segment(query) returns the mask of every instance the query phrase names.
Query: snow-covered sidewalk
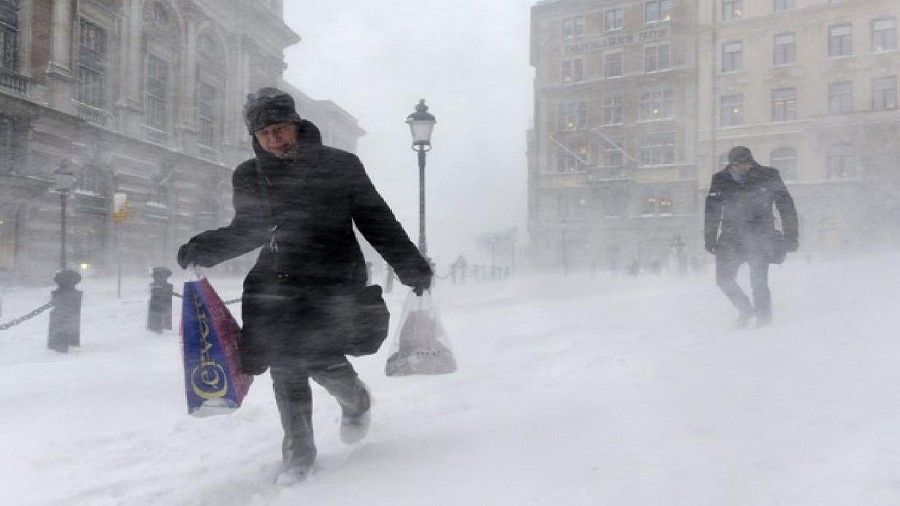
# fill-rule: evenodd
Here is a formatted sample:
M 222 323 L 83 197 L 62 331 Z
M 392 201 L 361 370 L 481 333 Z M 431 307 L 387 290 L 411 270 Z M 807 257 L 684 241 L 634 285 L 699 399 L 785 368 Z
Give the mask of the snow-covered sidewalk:
M 383 372 L 389 345 L 375 356 L 352 360 L 375 395 L 373 428 L 366 442 L 349 448 L 338 439 L 339 407 L 323 390 L 315 386 L 315 424 L 320 455 L 318 469 L 308 481 L 288 488 L 273 484 L 280 459 L 281 432 L 268 374 L 257 378 L 243 407 L 231 416 L 197 419 L 186 415 L 178 331 L 157 335 L 144 330 L 149 279 L 126 279 L 122 298 L 117 298 L 115 279 L 87 279 L 79 286 L 84 292 L 82 346 L 65 355 L 46 350 L 47 318 L 44 314 L 0 335 L 0 504 L 19 505 L 548 505 L 900 505 L 900 369 L 898 256 L 826 263 L 791 262 L 771 269 L 775 323 L 766 329 L 735 331 L 728 326 L 735 313 L 715 287 L 711 276 L 618 278 L 547 275 L 522 277 L 504 282 L 437 287 L 435 295 L 454 346 L 460 371 L 447 376 L 387 378 Z M 2 323 L 49 301 L 50 288 L 5 290 Z M 240 296 L 240 279 L 210 277 L 224 299 Z M 391 310 L 398 314 L 405 290 L 389 294 Z

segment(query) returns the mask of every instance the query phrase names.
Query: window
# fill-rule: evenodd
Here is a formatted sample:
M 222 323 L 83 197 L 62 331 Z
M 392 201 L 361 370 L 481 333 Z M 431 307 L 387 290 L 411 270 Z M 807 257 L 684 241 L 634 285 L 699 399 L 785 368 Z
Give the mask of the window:
M 653 0 L 645 2 L 644 7 L 644 22 L 647 23 L 662 21 L 668 21 L 671 17 L 671 0 Z
M 197 101 L 198 123 L 199 131 L 198 142 L 203 146 L 211 148 L 216 146 L 216 127 L 218 120 L 218 90 L 210 84 L 200 81 L 197 90 Z
M 604 97 L 602 107 L 602 124 L 606 125 L 621 124 L 623 123 L 623 96 L 620 94 Z
M 587 126 L 587 107 L 585 102 L 567 102 L 558 105 L 557 116 L 557 130 L 561 131 L 584 128 Z
M 797 176 L 797 155 L 795 149 L 787 147 L 781 147 L 772 151 L 771 156 L 771 166 L 779 170 L 783 180 L 795 180 Z
M 583 58 L 576 58 L 574 59 L 566 60 L 562 62 L 562 77 L 564 83 L 579 82 L 584 81 L 584 73 Z
M 895 17 L 877 19 L 872 21 L 871 36 L 871 44 L 873 52 L 888 51 L 897 49 Z
M 895 76 L 890 77 L 876 78 L 872 79 L 872 110 L 878 110 L 895 109 L 897 106 L 897 81 Z
M 673 205 L 671 196 L 669 191 L 664 189 L 645 189 L 643 192 L 641 209 L 642 215 L 671 214 Z
M 163 3 L 159 1 L 154 1 L 151 7 L 151 17 L 154 21 L 163 26 L 169 24 L 169 12 L 166 7 Z
M 772 91 L 772 121 L 791 121 L 797 119 L 797 107 L 796 88 L 780 88 Z
M 100 109 L 105 108 L 104 91 L 104 85 L 106 70 L 106 58 L 108 50 L 107 43 L 107 34 L 106 30 L 81 18 L 80 25 L 77 71 L 78 86 L 76 99 L 82 103 Z
M 588 163 L 588 146 L 586 142 L 582 141 L 571 141 L 557 147 L 557 172 L 571 172 L 584 171 Z
M 644 136 L 640 138 L 640 162 L 642 166 L 650 166 L 674 163 L 675 157 L 675 134 L 660 134 Z
M 621 148 L 624 144 L 624 139 L 614 139 L 608 140 L 604 139 L 603 150 L 603 161 L 605 166 L 610 167 L 618 167 L 624 165 L 624 155 Z
M 852 82 L 848 81 L 830 83 L 828 88 L 829 108 L 829 113 L 834 114 L 838 114 L 852 112 L 853 109 Z
M 168 62 L 152 54 L 148 56 L 147 71 L 147 81 L 146 85 L 147 95 L 147 109 L 145 122 L 149 126 L 157 130 L 166 131 L 168 123 L 168 79 L 169 73 Z
M 585 32 L 585 20 L 584 16 L 577 16 L 577 17 L 565 19 L 562 22 L 562 30 L 563 38 L 567 40 L 577 38 L 583 36 Z
M 720 99 L 720 126 L 736 126 L 744 124 L 743 114 L 744 110 L 744 98 L 743 94 L 733 94 L 729 95 L 723 95 Z
M 669 119 L 674 118 L 674 93 L 672 87 L 663 87 L 656 89 L 645 89 L 640 91 L 638 95 L 639 102 L 638 113 L 638 121 L 649 121 Z
M 623 52 L 620 50 L 615 50 L 604 54 L 604 74 L 606 78 L 619 77 L 623 75 Z
M 8 172 L 14 168 L 15 156 L 14 136 L 15 130 L 15 124 L 12 118 L 0 114 L 0 174 Z
M 621 30 L 624 26 L 624 17 L 623 8 L 618 8 L 614 9 L 606 10 L 604 15 L 605 23 L 605 30 L 608 31 Z
M 81 193 L 102 197 L 107 195 L 105 180 L 105 177 L 101 171 L 95 167 L 89 166 L 84 168 L 81 172 L 77 188 L 77 190 Z
M 742 0 L 722 0 L 722 20 L 725 21 L 741 18 L 743 15 Z
M 795 0 L 774 0 L 773 10 L 776 12 L 794 9 L 795 7 Z
M 0 0 L 0 68 L 17 71 L 18 55 L 19 0 Z
M 831 179 L 838 178 L 846 178 L 855 176 L 855 154 L 853 146 L 848 144 L 838 144 L 831 147 L 828 154 L 827 169 L 827 177 Z
M 776 66 L 790 65 L 796 63 L 796 53 L 795 36 L 792 32 L 791 34 L 782 34 L 774 36 L 774 57 L 773 64 Z
M 742 51 L 742 41 L 732 41 L 723 44 L 722 55 L 722 72 L 735 72 L 743 70 Z
M 670 48 L 669 44 L 660 44 L 656 45 L 645 46 L 644 51 L 644 60 L 645 72 L 652 72 L 670 69 Z
M 828 53 L 830 58 L 850 56 L 852 54 L 851 25 L 849 24 L 842 24 L 829 27 Z
M 160 207 L 168 207 L 169 203 L 169 192 L 165 185 L 157 183 L 151 184 L 151 185 L 147 202 L 152 203 Z

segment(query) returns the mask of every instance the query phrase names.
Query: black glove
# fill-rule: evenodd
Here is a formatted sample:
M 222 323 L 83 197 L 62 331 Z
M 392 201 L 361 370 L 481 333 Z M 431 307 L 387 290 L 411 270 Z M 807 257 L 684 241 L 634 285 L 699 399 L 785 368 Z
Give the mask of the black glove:
M 431 278 L 430 275 L 427 279 L 413 283 L 412 286 L 413 292 L 418 296 L 422 296 L 424 292 L 430 288 L 431 282 Z
M 201 267 L 211 267 L 216 264 L 200 251 L 199 245 L 193 242 L 188 242 L 180 247 L 177 254 L 177 262 L 182 269 L 186 269 L 190 265 L 197 265 Z
M 715 254 L 717 249 L 717 241 L 713 239 L 714 240 L 707 240 L 705 243 L 705 250 L 712 254 Z
M 788 252 L 795 252 L 797 251 L 799 247 L 799 243 L 797 239 L 793 239 L 786 239 L 785 242 L 785 247 Z

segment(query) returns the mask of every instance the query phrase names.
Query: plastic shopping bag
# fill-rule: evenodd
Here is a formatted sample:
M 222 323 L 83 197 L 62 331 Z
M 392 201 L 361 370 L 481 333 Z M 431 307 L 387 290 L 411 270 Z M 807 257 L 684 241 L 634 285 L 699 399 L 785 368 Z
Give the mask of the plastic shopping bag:
M 186 395 L 189 414 L 199 417 L 229 413 L 239 408 L 253 380 L 253 376 L 241 373 L 238 351 L 238 342 L 241 330 L 234 318 L 207 280 L 203 278 L 198 281 L 189 281 L 184 284 L 181 331 Z
M 456 371 L 457 366 L 448 337 L 443 327 L 429 290 L 420 297 L 411 292 L 407 297 L 385 369 L 387 376 L 397 376 L 419 374 L 428 375 L 452 373 Z

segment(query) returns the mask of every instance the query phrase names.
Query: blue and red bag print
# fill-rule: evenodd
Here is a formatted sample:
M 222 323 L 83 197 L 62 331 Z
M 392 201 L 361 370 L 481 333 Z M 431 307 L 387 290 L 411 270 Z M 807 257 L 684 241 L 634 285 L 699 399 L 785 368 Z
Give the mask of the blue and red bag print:
M 205 277 L 197 281 L 189 281 L 184 284 L 181 330 L 186 394 L 189 414 L 199 417 L 229 413 L 239 408 L 253 380 L 253 375 L 242 374 L 237 346 L 241 331 L 236 321 Z

